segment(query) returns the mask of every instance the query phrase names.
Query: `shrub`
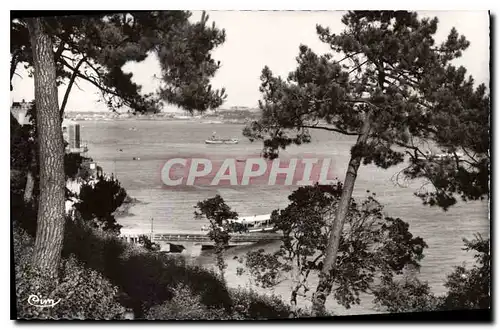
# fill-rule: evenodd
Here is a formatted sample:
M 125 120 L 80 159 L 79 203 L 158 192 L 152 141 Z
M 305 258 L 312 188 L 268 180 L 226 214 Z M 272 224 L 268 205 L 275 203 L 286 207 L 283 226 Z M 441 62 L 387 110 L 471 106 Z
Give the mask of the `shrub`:
M 73 257 L 61 260 L 58 274 L 47 274 L 31 266 L 31 259 L 33 247 L 32 239 L 25 233 L 15 230 L 14 235 L 14 244 L 17 317 L 21 319 L 117 319 L 121 318 L 125 310 L 118 302 L 118 288 L 114 286 L 97 271 L 85 268 Z M 33 296 L 43 299 L 52 299 L 56 304 L 52 307 L 39 308 L 30 304 L 37 301 L 32 300 Z
M 247 320 L 251 319 L 256 320 L 284 319 L 289 318 L 292 314 L 290 307 L 281 301 L 280 297 L 274 296 L 261 295 L 252 290 L 240 289 L 242 288 L 229 290 L 231 301 L 231 307 L 229 311 L 221 308 L 210 308 L 203 304 L 200 295 L 194 293 L 187 285 L 179 284 L 173 290 L 173 298 L 159 305 L 152 307 L 146 314 L 147 319 L 165 320 L 169 319 L 184 320 Z M 299 315 L 303 317 L 310 316 L 306 311 Z
M 140 235 L 138 238 L 139 244 L 143 246 L 146 250 L 151 251 L 158 251 L 161 249 L 160 245 L 154 242 L 152 242 L 150 238 L 146 235 Z
M 275 296 L 260 295 L 253 290 L 242 289 L 240 288 L 230 290 L 230 294 L 233 308 L 233 318 L 242 319 L 285 319 L 290 317 L 292 313 L 290 306 L 286 305 L 279 297 Z
M 472 250 L 476 251 L 475 257 L 476 263 L 471 269 L 467 269 L 463 266 L 458 266 L 447 278 L 445 286 L 449 291 L 443 296 L 437 297 L 432 294 L 427 283 L 423 283 L 414 277 L 406 277 L 400 281 L 387 280 L 382 282 L 380 286 L 373 292 L 375 297 L 375 303 L 384 310 L 391 312 L 411 312 L 441 310 L 486 309 L 490 308 L 491 302 L 490 290 L 491 286 L 491 272 L 490 239 L 485 240 L 478 234 L 473 241 L 464 240 L 465 246 L 464 250 L 468 251 Z
M 117 223 L 113 214 L 117 208 L 121 206 L 127 195 L 126 191 L 114 177 L 109 177 L 99 176 L 96 182 L 83 183 L 80 188 L 79 197 L 79 202 L 75 203 L 75 207 L 82 218 L 94 227 L 115 233 L 118 236 L 121 226 Z
M 194 294 L 190 288 L 183 284 L 178 284 L 173 290 L 173 298 L 169 301 L 164 302 L 163 304 L 152 307 L 146 314 L 145 318 L 149 320 L 224 320 L 231 319 L 230 315 L 222 308 L 217 309 L 209 308 L 201 302 L 201 296 L 198 294 Z
M 90 228 L 86 223 L 68 221 L 65 232 L 65 239 L 63 247 L 63 256 L 73 254 L 88 267 L 97 270 L 109 278 L 111 282 L 119 287 L 129 298 L 129 307 L 133 308 L 137 318 L 142 316 L 144 311 L 148 310 L 153 306 L 160 305 L 174 297 L 174 288 L 181 283 L 189 287 L 193 293 L 200 296 L 200 302 L 210 308 L 216 309 L 223 308 L 229 311 L 231 302 L 225 285 L 215 273 L 196 266 L 187 266 L 175 258 L 156 252 L 149 252 L 143 248 L 129 244 L 112 234 Z
M 191 317 L 198 319 L 272 319 L 287 318 L 290 314 L 290 308 L 277 297 L 260 296 L 255 291 L 237 290 L 228 290 L 224 282 L 217 273 L 198 266 L 186 265 L 184 259 L 156 252 L 151 252 L 141 247 L 127 243 L 112 234 L 91 228 L 86 223 L 68 221 L 66 228 L 63 255 L 73 254 L 88 267 L 97 270 L 106 276 L 126 294 L 128 299 L 126 306 L 134 309 L 136 318 L 161 319 L 187 319 Z M 177 307 L 177 305 L 195 308 L 192 313 Z
M 14 251 L 16 270 L 16 286 L 18 318 L 66 318 L 107 319 L 122 317 L 125 310 L 117 301 L 119 293 L 127 298 L 127 304 L 122 300 L 122 305 L 133 308 L 136 318 L 159 319 L 279 319 L 290 317 L 291 309 L 276 296 L 262 296 L 253 291 L 239 290 L 228 290 L 225 284 L 216 273 L 197 266 L 186 265 L 185 260 L 156 252 L 149 252 L 141 247 L 129 244 L 110 233 L 94 229 L 82 222 L 73 222 L 68 219 L 66 227 L 61 266 L 58 278 L 41 275 L 29 266 L 33 247 L 33 238 L 19 230 L 14 231 Z M 38 309 L 28 304 L 26 300 L 31 294 L 54 299 L 65 299 L 53 308 Z
M 480 235 L 476 235 L 472 241 L 464 240 L 465 247 L 463 249 L 467 251 L 473 251 L 477 252 L 474 256 L 476 263 L 471 269 L 467 269 L 463 266 L 456 267 L 453 273 L 448 276 L 444 286 L 448 288 L 448 291 L 444 298 L 442 306 L 443 309 L 488 309 L 491 305 L 491 270 L 490 239 L 483 239 Z
M 374 302 L 377 307 L 382 310 L 390 313 L 407 312 L 414 312 L 433 311 L 438 309 L 440 299 L 432 294 L 429 285 L 420 281 L 415 277 L 405 277 L 400 280 L 388 279 L 384 280 L 373 292 L 375 297 Z
M 66 179 L 75 179 L 78 177 L 87 180 L 90 176 L 90 171 L 84 166 L 85 162 L 92 161 L 92 158 L 84 157 L 77 153 L 65 153 L 64 160 L 64 168 Z
M 37 215 L 36 211 L 37 205 L 36 198 L 30 203 L 26 203 L 24 200 L 24 191 L 26 180 L 26 173 L 22 173 L 11 169 L 11 180 L 10 203 L 10 208 L 11 220 L 13 224 L 21 228 L 30 235 L 34 237 L 36 233 Z

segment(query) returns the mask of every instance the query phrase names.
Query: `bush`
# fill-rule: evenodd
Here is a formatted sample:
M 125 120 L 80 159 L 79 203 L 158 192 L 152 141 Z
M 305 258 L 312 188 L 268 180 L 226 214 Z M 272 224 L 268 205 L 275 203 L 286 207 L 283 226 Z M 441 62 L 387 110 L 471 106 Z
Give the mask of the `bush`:
M 34 240 L 32 236 L 31 236 L 25 231 L 14 225 L 12 238 L 14 254 L 14 262 L 15 266 L 27 263 L 32 253 L 34 244 Z
M 472 250 L 476 251 L 475 257 L 476 263 L 471 269 L 467 269 L 463 266 L 455 267 L 455 269 L 447 278 L 445 286 L 449 291 L 443 296 L 437 297 L 432 294 L 427 283 L 423 283 L 414 277 L 406 277 L 400 281 L 386 280 L 373 292 L 375 297 L 374 302 L 381 308 L 389 312 L 416 312 L 421 311 L 444 310 L 487 309 L 491 307 L 491 272 L 490 239 L 484 240 L 481 236 L 477 235 L 474 240 L 470 241 L 464 239 L 465 246 L 464 250 L 468 251 Z
M 80 201 L 74 205 L 82 218 L 94 227 L 115 233 L 115 235 L 119 235 L 121 226 L 117 223 L 113 214 L 117 208 L 121 206 L 127 195 L 126 191 L 114 177 L 109 177 L 99 176 L 96 182 L 82 183 L 78 197 Z
M 173 298 L 174 294 L 173 288 L 182 283 L 189 287 L 195 295 L 199 295 L 201 303 L 209 308 L 230 310 L 230 298 L 225 285 L 216 274 L 196 266 L 187 266 L 179 260 L 157 252 L 148 252 L 144 248 L 132 245 L 111 234 L 91 228 L 86 223 L 68 221 L 65 232 L 65 239 L 63 247 L 63 256 L 73 254 L 88 267 L 97 270 L 110 279 L 112 283 L 118 286 L 129 298 L 129 307 L 133 308 L 137 318 L 141 318 L 144 312 Z
M 111 234 L 91 228 L 86 223 L 68 221 L 65 232 L 63 255 L 73 254 L 88 267 L 97 270 L 106 276 L 126 294 L 128 299 L 127 307 L 134 308 L 135 318 L 160 319 L 227 319 L 271 319 L 288 318 L 291 312 L 290 308 L 277 297 L 260 296 L 255 291 L 237 290 L 228 290 L 224 282 L 217 273 L 198 266 L 187 265 L 182 257 L 175 257 L 156 252 L 150 252 L 142 247 L 130 244 Z M 192 306 L 186 309 L 174 306 Z M 191 313 L 189 308 L 194 308 Z
M 488 309 L 491 305 L 491 270 L 490 239 L 483 239 L 480 235 L 476 235 L 476 237 L 471 241 L 464 239 L 465 246 L 464 250 L 477 252 L 474 256 L 476 263 L 470 270 L 462 266 L 456 267 L 453 273 L 448 276 L 445 285 L 448 289 L 448 291 L 444 298 L 442 308 L 450 310 L 459 309 Z
M 18 318 L 62 318 L 103 319 L 121 318 L 126 310 L 122 306 L 134 308 L 135 318 L 160 319 L 287 319 L 291 313 L 290 307 L 274 296 L 262 296 L 253 291 L 241 290 L 228 290 L 225 284 L 216 273 L 197 266 L 186 265 L 184 259 L 145 250 L 141 247 L 127 243 L 112 234 L 91 228 L 86 223 L 67 220 L 61 267 L 57 277 L 43 276 L 30 267 L 33 244 L 33 238 L 22 231 L 14 231 L 14 253 L 16 269 L 16 286 Z M 28 304 L 26 300 L 31 294 L 54 299 L 64 299 L 53 308 L 38 309 Z M 127 298 L 127 302 L 122 301 L 121 305 L 117 302 L 119 293 Z
M 98 272 L 85 268 L 73 257 L 61 260 L 58 274 L 47 274 L 31 266 L 31 259 L 33 248 L 33 240 L 25 233 L 15 230 L 14 234 L 15 278 L 16 283 L 17 317 L 23 319 L 120 319 L 126 310 L 118 302 L 118 288 L 114 286 Z M 35 295 L 39 299 L 52 299 L 56 304 L 52 307 L 41 308 L 31 305 L 38 302 L 32 299 Z
M 291 308 L 282 301 L 279 297 L 275 296 L 260 295 L 253 290 L 245 290 L 240 288 L 231 290 L 230 293 L 233 309 L 233 318 L 240 319 L 256 319 L 260 320 L 265 319 L 284 319 L 289 318 L 292 314 Z
M 230 289 L 231 305 L 230 311 L 220 308 L 210 308 L 202 303 L 200 295 L 196 294 L 187 286 L 181 284 L 176 286 L 173 290 L 173 298 L 169 301 L 164 302 L 163 304 L 152 307 L 146 314 L 146 318 L 152 320 L 251 320 L 285 319 L 291 317 L 292 312 L 289 306 L 283 303 L 279 297 L 273 296 L 260 295 L 253 290 L 239 289 Z M 307 312 L 298 316 L 311 316 Z
M 374 302 L 378 308 L 389 313 L 410 312 L 416 312 L 433 311 L 439 309 L 440 299 L 432 294 L 429 285 L 421 282 L 416 277 L 406 277 L 398 281 L 391 279 L 383 282 L 373 293 L 375 297 Z
M 158 251 L 161 249 L 160 245 L 154 242 L 152 242 L 150 238 L 146 235 L 140 235 L 138 238 L 139 244 L 143 246 L 146 250 L 156 252 L 154 251 Z
M 37 219 L 36 206 L 37 202 L 35 198 L 31 203 L 26 203 L 24 200 L 24 192 L 26 181 L 26 173 L 16 170 L 11 170 L 11 179 L 10 202 L 10 208 L 11 220 L 13 224 L 21 228 L 31 236 L 35 236 L 36 232 L 36 223 Z
M 231 319 L 230 315 L 223 309 L 215 309 L 209 308 L 201 302 L 201 296 L 193 293 L 191 289 L 187 286 L 179 283 L 173 290 L 173 298 L 169 301 L 164 302 L 163 304 L 152 307 L 146 314 L 145 318 L 149 320 L 224 320 Z
M 65 153 L 64 158 L 64 168 L 66 179 L 76 179 L 77 177 L 86 180 L 90 177 L 90 171 L 84 166 L 85 162 L 92 161 L 92 158 L 84 157 L 77 153 Z

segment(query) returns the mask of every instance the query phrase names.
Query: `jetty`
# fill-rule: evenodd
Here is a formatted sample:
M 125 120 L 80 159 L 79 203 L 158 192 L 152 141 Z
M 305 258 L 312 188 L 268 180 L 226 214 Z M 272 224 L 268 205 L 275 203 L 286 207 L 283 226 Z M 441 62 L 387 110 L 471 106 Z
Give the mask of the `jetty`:
M 139 240 L 139 236 L 144 235 L 148 237 L 152 237 L 151 241 L 160 245 L 160 251 L 170 252 L 180 247 L 181 252 L 193 256 L 198 256 L 202 250 L 213 248 L 214 243 L 206 233 L 156 233 L 152 235 L 146 232 L 142 234 L 123 234 L 119 236 L 127 242 L 138 244 Z M 281 233 L 248 233 L 236 234 L 237 233 L 231 235 L 228 247 L 254 244 L 260 242 L 265 242 L 281 240 L 283 236 Z

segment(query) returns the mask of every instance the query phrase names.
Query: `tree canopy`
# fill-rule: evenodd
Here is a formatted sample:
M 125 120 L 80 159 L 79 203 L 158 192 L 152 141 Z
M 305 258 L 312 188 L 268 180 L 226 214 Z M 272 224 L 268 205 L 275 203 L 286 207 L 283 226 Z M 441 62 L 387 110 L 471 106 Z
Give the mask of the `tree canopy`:
M 318 25 L 316 29 L 320 40 L 328 44 L 336 56 L 330 54 L 318 55 L 305 45 L 300 45 L 296 68 L 286 79 L 274 76 L 270 68 L 266 67 L 262 70 L 261 81 L 262 99 L 259 103 L 263 117 L 246 128 L 243 133 L 252 140 L 263 140 L 265 156 L 276 157 L 278 151 L 292 144 L 310 143 L 310 129 L 319 129 L 357 136 L 361 134 L 364 120 L 370 113 L 369 135 L 365 145 L 356 144 L 352 153 L 362 156 L 364 164 L 373 164 L 385 168 L 402 163 L 407 155 L 411 164 L 404 173 L 411 178 L 424 178 L 433 185 L 434 191 L 417 193 L 427 203 L 447 208 L 456 202 L 455 194 L 459 194 L 464 200 L 478 199 L 488 195 L 489 167 L 489 95 L 484 84 L 476 87 L 472 77 L 466 77 L 466 68 L 453 66 L 453 59 L 458 58 L 470 43 L 453 28 L 444 43 L 437 44 L 434 38 L 438 24 L 438 19 L 418 18 L 416 12 L 358 11 L 346 14 L 341 20 L 347 27 L 339 34 L 332 33 L 329 29 Z M 429 157 L 426 148 L 429 141 L 455 156 L 444 159 Z M 457 157 L 459 152 L 466 153 L 464 158 Z
M 171 103 L 190 111 L 201 111 L 220 106 L 225 98 L 224 89 L 218 90 L 212 88 L 209 81 L 221 64 L 211 57 L 211 52 L 225 41 L 225 31 L 217 28 L 214 24 L 208 26 L 208 16 L 204 12 L 199 22 L 190 22 L 191 13 L 186 11 L 157 11 L 155 12 L 139 12 L 105 13 L 93 15 L 80 15 L 49 17 L 44 17 L 44 23 L 53 42 L 58 84 L 68 84 L 61 108 L 63 112 L 73 84 L 80 79 L 88 82 L 100 90 L 107 105 L 113 110 L 121 106 L 128 106 L 135 112 L 157 112 L 161 101 Z M 161 86 L 157 93 L 142 95 L 141 87 L 132 81 L 132 74 L 123 72 L 123 65 L 130 61 L 141 62 L 151 54 L 155 54 L 161 65 Z M 11 21 L 11 81 L 19 64 L 23 63 L 26 69 L 32 72 L 33 64 L 28 32 L 25 18 L 18 18 Z
M 108 177 L 101 176 L 92 182 L 85 182 L 81 185 L 78 197 L 78 202 L 74 205 L 83 220 L 88 222 L 92 227 L 97 228 L 114 233 L 118 235 L 122 226 L 117 223 L 113 213 L 123 203 L 127 196 L 125 189 L 120 184 L 118 180 L 114 176 Z
M 337 34 L 319 25 L 315 28 L 320 40 L 329 45 L 334 54 L 316 55 L 307 45 L 300 45 L 296 68 L 286 79 L 275 76 L 267 66 L 262 70 L 260 90 L 262 94 L 259 104 L 262 114 L 260 119 L 249 124 L 242 133 L 252 140 L 263 140 L 263 156 L 276 158 L 279 150 L 294 144 L 298 145 L 311 142 L 310 129 L 320 129 L 357 137 L 347 168 L 342 194 L 336 212 L 325 253 L 325 260 L 313 304 L 315 314 L 322 314 L 327 296 L 331 293 L 337 256 L 344 224 L 347 217 L 360 164 L 372 164 L 385 169 L 402 163 L 409 159 L 407 168 L 401 173 L 410 178 L 422 178 L 433 186 L 428 190 L 424 187 L 415 194 L 423 199 L 425 204 L 441 206 L 444 210 L 456 203 L 457 194 L 464 200 L 482 199 L 489 194 L 489 97 L 483 84 L 475 87 L 472 77 L 466 79 L 464 67 L 454 68 L 452 61 L 462 55 L 470 43 L 453 28 L 444 42 L 437 44 L 434 38 L 438 24 L 438 18 L 418 18 L 417 13 L 405 11 L 350 11 L 341 18 L 345 30 Z M 430 143 L 446 152 L 445 157 L 437 157 L 428 148 Z M 458 150 L 463 150 L 466 155 L 459 155 Z M 463 137 L 463 132 L 457 129 L 467 130 Z
M 231 233 L 240 232 L 244 231 L 244 227 L 241 224 L 231 221 L 238 218 L 238 213 L 234 211 L 227 205 L 222 197 L 217 194 L 216 196 L 197 203 L 194 214 L 196 219 L 205 219 L 209 221 L 208 236 L 215 244 L 215 255 L 218 269 L 219 269 L 221 276 L 224 276 L 224 271 L 227 266 L 223 258 L 223 254 L 228 244 L 231 237 Z
M 408 267 L 419 269 L 424 250 L 427 246 L 423 239 L 412 234 L 407 223 L 398 218 L 392 218 L 384 214 L 383 207 L 377 200 L 375 194 L 371 194 L 361 201 L 352 200 L 346 224 L 348 228 L 341 237 L 339 251 L 334 278 L 335 287 L 333 294 L 338 303 L 348 308 L 360 302 L 359 293 L 373 291 L 377 282 L 391 280 Z M 292 282 L 290 302 L 296 306 L 298 296 L 305 296 L 311 289 L 312 275 L 317 275 L 323 265 L 330 232 L 330 214 L 334 213 L 342 193 L 342 184 L 338 182 L 330 186 L 314 186 L 300 187 L 289 196 L 290 203 L 285 209 L 273 211 L 271 219 L 276 228 L 284 233 L 279 250 L 274 253 L 266 253 L 262 250 L 247 252 L 244 263 L 257 284 L 263 287 L 272 287 L 289 278 Z

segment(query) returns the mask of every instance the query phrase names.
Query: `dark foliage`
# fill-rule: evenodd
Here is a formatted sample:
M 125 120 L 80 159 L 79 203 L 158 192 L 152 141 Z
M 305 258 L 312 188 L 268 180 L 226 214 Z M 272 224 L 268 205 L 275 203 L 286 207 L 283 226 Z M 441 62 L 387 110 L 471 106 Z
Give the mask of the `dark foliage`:
M 208 235 L 215 244 L 215 251 L 217 266 L 222 276 L 223 276 L 226 265 L 223 258 L 223 253 L 229 242 L 231 233 L 244 231 L 244 227 L 240 224 L 230 221 L 238 218 L 238 214 L 232 210 L 224 201 L 220 194 L 214 197 L 197 203 L 195 213 L 195 217 L 199 219 L 207 219 L 210 223 Z
M 381 206 L 372 194 L 361 202 L 352 201 L 347 219 L 346 229 L 340 239 L 339 253 L 333 279 L 335 286 L 333 293 L 336 300 L 347 308 L 354 304 L 360 304 L 359 293 L 370 292 L 378 281 L 391 281 L 395 276 L 403 273 L 405 267 L 411 266 L 418 270 L 426 244 L 422 238 L 413 236 L 409 229 L 409 225 L 400 219 L 384 216 Z M 330 186 L 317 185 L 299 188 L 289 196 L 290 204 L 283 210 L 274 211 L 271 218 L 277 229 L 282 231 L 284 236 L 279 251 L 271 254 L 260 251 L 252 251 L 248 253 L 244 262 L 256 282 L 264 287 L 273 287 L 285 279 L 293 280 L 290 301 L 295 306 L 298 294 L 305 295 L 310 289 L 310 275 L 316 274 L 321 270 L 329 234 L 328 220 L 338 204 L 343 188 L 341 182 Z
M 90 181 L 82 184 L 80 188 L 79 198 L 79 202 L 74 204 L 82 219 L 90 223 L 93 227 L 119 234 L 121 226 L 117 223 L 113 213 L 124 201 L 127 195 L 125 190 L 113 176 L 109 178 L 101 176 L 94 181 Z
M 156 252 L 148 252 L 144 249 L 132 246 L 123 241 L 112 234 L 100 231 L 96 231 L 84 223 L 74 222 L 68 222 L 66 226 L 65 240 L 63 250 L 63 256 L 73 254 L 87 267 L 100 272 L 129 297 L 129 307 L 134 309 L 137 317 L 142 317 L 143 313 L 151 307 L 172 299 L 173 295 L 172 289 L 179 283 L 183 283 L 190 287 L 194 294 L 200 294 L 203 305 L 216 309 L 220 308 L 229 309 L 231 304 L 226 287 L 216 275 L 199 267 L 187 266 L 181 261 Z
M 426 282 L 422 282 L 414 275 L 406 274 L 401 280 L 389 279 L 383 279 L 381 283 L 373 290 L 374 298 L 374 302 L 379 308 L 385 312 L 393 313 L 410 312 L 418 312 L 435 311 L 440 309 L 440 299 L 433 294 L 430 287 Z
M 285 319 L 292 316 L 292 309 L 278 297 L 273 295 L 260 295 L 251 290 L 235 289 L 230 290 L 230 294 L 233 306 L 233 318 L 248 320 L 260 320 Z
M 147 250 L 152 252 L 159 251 L 161 248 L 159 244 L 151 241 L 151 239 L 146 235 L 140 235 L 138 239 L 140 245 L 141 245 Z
M 262 113 L 261 119 L 247 125 L 243 133 L 252 140 L 263 140 L 264 156 L 275 158 L 279 150 L 293 144 L 310 143 L 310 129 L 319 129 L 347 135 L 361 135 L 364 119 L 369 119 L 370 133 L 366 144 L 357 146 L 351 151 L 353 156 L 362 156 L 364 164 L 373 164 L 386 169 L 405 161 L 405 154 L 410 157 L 410 166 L 402 173 L 408 178 L 423 178 L 431 184 L 432 189 L 423 188 L 417 194 L 428 205 L 437 205 L 445 209 L 454 204 L 458 195 L 464 200 L 477 200 L 489 195 L 489 127 L 490 99 L 484 85 L 475 86 L 472 77 L 467 77 L 465 67 L 456 68 L 450 63 L 469 47 L 469 42 L 453 28 L 446 41 L 439 45 L 433 40 L 438 24 L 438 19 L 418 18 L 416 13 L 403 11 L 353 11 L 343 16 L 344 31 L 339 34 L 331 33 L 329 29 L 318 25 L 317 32 L 321 41 L 329 45 L 335 54 L 318 55 L 305 45 L 300 45 L 296 70 L 290 73 L 287 79 L 274 76 L 268 66 L 262 70 L 261 81 L 262 100 L 258 102 Z M 428 141 L 452 156 L 444 159 L 428 156 Z M 465 153 L 463 157 L 458 157 L 459 152 Z
M 21 319 L 90 319 L 94 320 L 111 319 L 121 319 L 125 309 L 118 303 L 118 288 L 112 284 L 98 272 L 84 267 L 73 256 L 61 260 L 57 274 L 48 274 L 32 266 L 31 261 L 34 241 L 32 237 L 15 227 L 13 237 L 14 249 L 15 279 L 16 283 L 17 317 Z M 33 294 L 42 299 L 53 299 L 53 303 L 61 299 L 56 305 L 50 308 L 42 308 L 31 305 L 28 301 Z
M 472 268 L 468 269 L 463 266 L 456 267 L 453 273 L 448 276 L 444 286 L 449 289 L 444 298 L 442 308 L 454 310 L 459 309 L 486 309 L 491 308 L 491 266 L 490 239 L 483 239 L 479 234 L 471 241 L 464 239 L 465 251 L 475 251 L 475 264 Z
M 220 65 L 211 56 L 211 52 L 225 41 L 225 32 L 213 26 L 207 26 L 208 16 L 203 14 L 199 22 L 191 23 L 189 19 L 192 13 L 185 11 L 155 11 L 151 12 L 134 12 L 96 15 L 47 17 L 44 22 L 53 41 L 58 84 L 68 83 L 67 91 L 61 107 L 63 113 L 70 91 L 75 81 L 83 80 L 97 87 L 102 93 L 103 99 L 111 109 L 126 105 L 135 112 L 157 112 L 162 100 L 177 105 L 190 111 L 197 110 L 201 111 L 220 106 L 225 98 L 224 90 L 213 90 L 209 81 L 215 74 Z M 123 67 L 128 61 L 141 62 L 150 54 L 155 54 L 160 61 L 162 86 L 157 94 L 141 94 L 141 86 L 132 82 L 132 75 L 124 72 Z M 23 63 L 25 68 L 32 70 L 32 56 L 26 22 L 22 18 L 11 21 L 11 80 L 19 64 Z
M 465 266 L 457 266 L 453 272 L 447 276 L 445 286 L 449 291 L 442 296 L 436 296 L 432 293 L 428 284 L 417 279 L 414 274 L 407 274 L 402 280 L 383 280 L 373 292 L 375 296 L 375 303 L 384 310 L 390 312 L 411 312 L 441 310 L 456 310 L 487 309 L 491 308 L 491 270 L 490 239 L 484 240 L 479 234 L 471 241 L 464 239 L 465 251 L 475 251 L 475 265 L 468 270 Z
M 84 180 L 89 180 L 89 171 L 85 168 L 85 164 L 93 159 L 86 157 L 82 156 L 77 153 L 65 153 L 64 165 L 65 169 L 66 179 L 73 179 L 80 178 Z

